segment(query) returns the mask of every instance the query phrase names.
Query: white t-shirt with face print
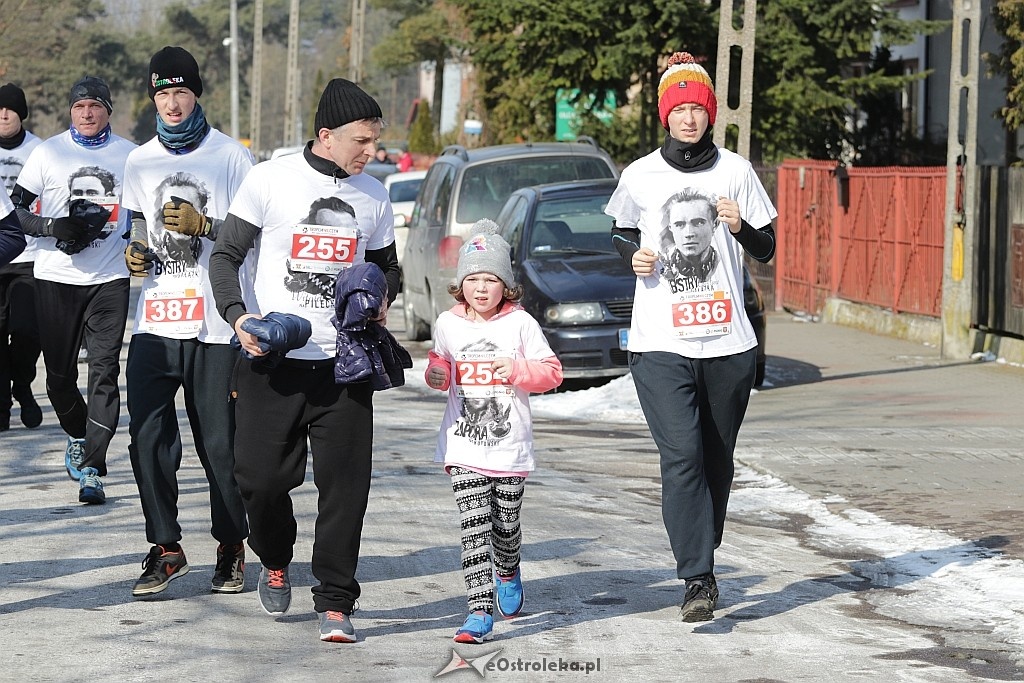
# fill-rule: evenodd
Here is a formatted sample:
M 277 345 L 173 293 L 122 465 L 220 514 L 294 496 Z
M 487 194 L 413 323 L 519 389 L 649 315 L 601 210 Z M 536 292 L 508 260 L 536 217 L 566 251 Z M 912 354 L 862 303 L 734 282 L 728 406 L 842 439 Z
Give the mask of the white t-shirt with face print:
M 654 275 L 637 279 L 628 347 L 631 352 L 666 351 L 692 358 L 708 358 L 734 354 L 753 348 L 758 343 L 744 308 L 743 283 L 743 249 L 730 233 L 727 225 L 716 220 L 718 198 L 729 198 L 739 202 L 741 217 L 756 229 L 768 225 L 778 214 L 748 161 L 728 150 L 721 149 L 718 161 L 708 170 L 684 173 L 667 164 L 658 149 L 626 167 L 605 211 L 619 227 L 640 229 L 640 247 L 648 247 L 659 256 Z
M 8 194 L 12 190 L 29 155 L 42 141 L 39 137 L 29 131 L 25 131 L 25 137 L 21 145 L 9 150 L 0 150 L 0 175 Z M 20 263 L 33 262 L 38 249 L 38 238 L 26 234 L 26 246 L 24 251 L 12 260 L 12 263 Z M 33 208 L 38 211 L 39 205 L 38 200 L 33 203 Z
M 67 217 L 71 198 L 81 197 L 101 205 L 111 211 L 110 219 L 100 235 L 79 253 L 69 256 L 58 249 L 54 238 L 39 238 L 34 268 L 35 278 L 66 284 L 85 285 L 99 284 L 129 277 L 124 260 L 128 227 L 127 213 L 119 211 L 124 167 L 127 156 L 137 145 L 112 133 L 104 145 L 97 147 L 84 147 L 75 143 L 69 130 L 44 141 L 28 156 L 17 183 L 40 198 L 40 215 L 47 217 Z
M 365 173 L 337 179 L 314 170 L 306 161 L 303 154 L 294 154 L 258 164 L 247 176 L 231 204 L 230 213 L 260 228 L 252 274 L 254 285 L 251 291 L 245 292 L 247 312 L 262 315 L 275 312 L 296 314 L 310 321 L 313 334 L 306 346 L 287 353 L 289 358 L 315 360 L 335 357 L 337 332 L 331 321 L 334 311 L 334 284 L 339 270 L 364 262 L 366 250 L 381 249 L 394 242 L 393 218 L 389 198 L 381 183 Z
M 223 219 L 227 214 L 231 200 L 253 165 L 252 156 L 244 146 L 216 129 L 212 129 L 200 145 L 186 154 L 172 154 L 155 137 L 132 152 L 127 158 L 122 206 L 145 218 L 147 226 L 146 241 L 159 259 L 148 276 L 142 279 L 142 289 L 134 319 L 133 334 L 148 333 L 175 339 L 195 338 L 205 343 L 228 343 L 234 332 L 217 312 L 208 273 L 214 242 L 204 237 L 194 237 L 168 230 L 164 227 L 162 207 L 174 197 L 186 200 L 211 219 Z
M 529 392 L 504 382 L 490 370 L 491 363 L 498 357 L 517 359 L 540 360 L 554 355 L 539 325 L 530 314 L 520 308 L 494 317 L 485 322 L 473 321 L 447 310 L 439 315 L 434 328 L 434 352 L 448 361 L 451 381 L 446 409 L 439 432 L 434 462 L 502 472 L 525 472 L 535 470 L 535 465 Z

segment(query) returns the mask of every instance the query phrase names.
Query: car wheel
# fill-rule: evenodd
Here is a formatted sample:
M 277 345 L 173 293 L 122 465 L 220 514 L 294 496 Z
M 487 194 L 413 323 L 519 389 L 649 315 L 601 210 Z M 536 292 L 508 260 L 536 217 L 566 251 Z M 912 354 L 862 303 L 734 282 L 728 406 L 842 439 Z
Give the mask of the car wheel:
M 426 322 L 416 316 L 411 301 L 405 301 L 403 308 L 404 316 L 405 336 L 408 341 L 427 341 L 430 337 L 430 327 Z

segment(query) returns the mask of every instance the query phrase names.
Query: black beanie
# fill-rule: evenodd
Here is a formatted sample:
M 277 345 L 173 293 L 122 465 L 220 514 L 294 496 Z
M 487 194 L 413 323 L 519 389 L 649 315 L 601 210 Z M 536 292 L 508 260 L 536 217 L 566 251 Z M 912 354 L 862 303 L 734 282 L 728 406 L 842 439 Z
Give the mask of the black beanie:
M 324 128 L 332 130 L 348 123 L 369 118 L 382 118 L 383 114 L 377 101 L 351 81 L 336 77 L 328 83 L 320 99 L 315 117 L 315 129 L 317 133 Z
M 150 73 L 148 90 L 151 100 L 159 90 L 176 87 L 184 87 L 189 89 L 197 98 L 201 96 L 203 91 L 203 84 L 195 58 L 185 48 L 174 46 L 166 46 L 151 57 L 149 68 Z
M 5 108 L 17 114 L 23 120 L 28 119 L 29 113 L 26 98 L 22 89 L 12 83 L 8 83 L 0 87 L 0 108 Z
M 85 76 L 74 85 L 71 89 L 69 99 L 69 108 L 80 100 L 91 99 L 98 101 L 107 109 L 108 113 L 112 113 L 112 100 L 109 88 L 105 82 L 100 78 L 92 76 Z

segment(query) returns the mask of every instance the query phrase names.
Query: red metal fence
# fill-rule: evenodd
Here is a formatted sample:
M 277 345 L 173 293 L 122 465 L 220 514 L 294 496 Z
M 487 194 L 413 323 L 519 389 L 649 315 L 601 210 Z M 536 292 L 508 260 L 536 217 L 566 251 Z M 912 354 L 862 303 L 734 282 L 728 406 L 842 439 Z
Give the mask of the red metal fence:
M 776 305 L 817 314 L 831 295 L 884 308 L 900 313 L 940 316 L 944 235 L 945 167 L 899 167 L 839 169 L 834 162 L 789 160 L 780 165 L 778 176 L 778 243 L 776 260 Z

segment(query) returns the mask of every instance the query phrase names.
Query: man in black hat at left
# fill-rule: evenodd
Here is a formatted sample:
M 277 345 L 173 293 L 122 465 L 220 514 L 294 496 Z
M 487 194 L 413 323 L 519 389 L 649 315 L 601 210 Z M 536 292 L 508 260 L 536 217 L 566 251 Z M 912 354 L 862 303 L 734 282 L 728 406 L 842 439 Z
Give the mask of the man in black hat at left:
M 20 418 L 25 427 L 34 428 L 41 424 L 44 416 L 32 390 L 40 350 L 35 308 L 35 281 L 33 275 L 33 264 L 37 249 L 36 238 L 30 236 L 21 238 L 25 241 L 25 249 L 16 256 L 11 255 L 9 264 L 0 266 L 0 431 L 8 429 L 14 400 L 20 405 Z M 3 181 L 5 194 L 11 192 L 30 152 L 43 141 L 23 126 L 30 114 L 24 90 L 12 83 L 0 86 L 0 177 Z
M 381 108 L 373 98 L 349 80 L 332 79 L 323 91 L 315 117 L 315 137 L 302 152 L 255 165 L 235 196 L 211 257 L 210 274 L 218 311 L 234 329 L 243 349 L 255 359 L 238 362 L 235 383 L 235 473 L 250 521 L 249 545 L 263 564 L 257 591 L 262 608 L 271 615 L 284 614 L 291 602 L 289 571 L 297 530 L 289 491 L 303 484 L 309 443 L 319 501 L 311 566 L 318 583 L 312 590 L 321 641 L 354 642 L 358 639 L 350 618 L 361 590 L 355 576 L 370 481 L 373 421 L 372 389 L 369 383 L 335 384 L 336 331 L 331 319 L 335 309 L 333 287 L 324 287 L 343 269 L 366 262 L 378 264 L 387 279 L 390 302 L 397 296 L 399 275 L 390 202 L 382 183 L 362 171 L 374 155 L 383 124 Z M 272 311 L 306 319 L 312 334 L 299 348 L 291 348 L 274 368 L 261 361 L 275 335 L 267 317 Z M 254 286 L 243 294 L 237 275 L 248 256 L 253 255 Z
M 121 186 L 126 157 L 137 145 L 113 133 L 109 122 L 113 104 L 108 86 L 101 78 L 86 75 L 71 87 L 68 104 L 71 123 L 69 129 L 42 142 L 31 152 L 10 195 L 26 234 L 39 238 L 33 273 L 36 281 L 36 312 L 46 375 L 47 395 L 67 439 L 64 464 L 69 476 L 78 482 L 80 503 L 103 504 L 106 499 L 102 478 L 107 474 L 106 454 L 120 417 L 120 354 L 128 310 L 129 276 L 124 260 L 129 213 L 119 211 Z M 109 180 L 95 184 L 103 191 L 87 196 L 72 196 L 71 181 L 82 168 Z M 88 396 L 84 397 L 78 387 L 78 354 L 83 341 L 89 356 Z M 33 213 L 33 204 L 39 199 L 38 213 Z

